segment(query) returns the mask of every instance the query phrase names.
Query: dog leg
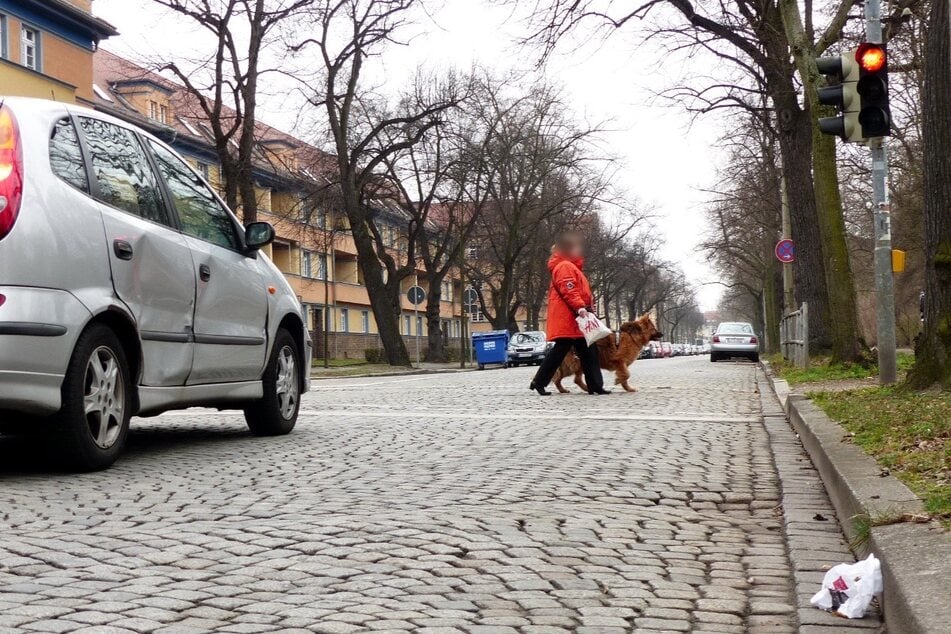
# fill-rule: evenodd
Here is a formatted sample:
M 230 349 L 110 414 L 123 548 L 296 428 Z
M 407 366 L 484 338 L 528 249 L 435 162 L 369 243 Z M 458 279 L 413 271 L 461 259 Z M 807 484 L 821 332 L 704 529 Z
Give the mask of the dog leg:
M 583 377 L 583 373 L 580 371 L 575 374 L 574 382 L 584 393 L 588 393 L 588 388 L 585 382 Z
M 629 384 L 630 374 L 627 367 L 620 367 L 616 372 L 615 384 L 620 384 L 625 391 L 630 392 L 637 392 L 637 389 Z
M 553 379 L 554 384 L 559 393 L 569 393 L 569 390 L 565 388 L 562 384 L 563 376 L 560 370 L 556 372 L 556 373 Z

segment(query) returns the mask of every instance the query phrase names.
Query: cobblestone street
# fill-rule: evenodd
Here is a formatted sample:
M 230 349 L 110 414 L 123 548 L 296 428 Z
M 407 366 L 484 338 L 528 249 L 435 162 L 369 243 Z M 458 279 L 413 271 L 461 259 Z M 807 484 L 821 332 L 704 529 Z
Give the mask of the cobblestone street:
M 632 373 L 640 393 L 593 397 L 577 393 L 540 398 L 527 390 L 532 369 L 517 369 L 419 376 L 321 380 L 304 400 L 301 421 L 290 437 L 251 438 L 240 414 L 195 410 L 134 421 L 129 451 L 112 470 L 86 475 L 60 474 L 47 464 L 36 467 L 22 444 L 1 439 L 0 631 L 179 632 L 357 631 L 496 632 L 797 632 L 796 591 L 783 525 L 778 478 L 761 409 L 756 366 L 749 363 L 711 363 L 704 357 L 637 362 Z

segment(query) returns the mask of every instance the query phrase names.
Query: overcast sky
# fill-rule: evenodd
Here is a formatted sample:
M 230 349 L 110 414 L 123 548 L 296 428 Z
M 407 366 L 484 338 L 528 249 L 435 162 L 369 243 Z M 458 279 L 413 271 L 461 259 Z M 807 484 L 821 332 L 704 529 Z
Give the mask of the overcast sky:
M 700 288 L 701 308 L 714 309 L 721 290 L 713 283 L 717 277 L 696 247 L 705 228 L 702 212 L 703 195 L 699 189 L 713 185 L 718 155 L 713 146 L 722 129 L 714 119 L 692 119 L 683 109 L 658 100 L 655 95 L 691 72 L 689 64 L 709 63 L 702 59 L 672 58 L 652 44 L 640 44 L 635 29 L 617 32 L 605 41 L 586 32 L 563 46 L 544 69 L 548 78 L 563 85 L 573 102 L 576 116 L 595 122 L 608 121 L 610 130 L 603 135 L 605 148 L 623 162 L 618 177 L 623 188 L 657 209 L 657 227 L 666 241 L 664 257 L 681 263 L 689 278 Z M 538 54 L 518 47 L 517 41 L 528 29 L 520 16 L 487 0 L 445 0 L 430 18 L 421 15 L 413 28 L 417 34 L 407 46 L 392 46 L 381 61 L 386 67 L 379 75 L 396 89 L 422 63 L 450 64 L 467 70 L 475 61 L 500 71 L 530 69 Z M 94 12 L 116 26 L 121 34 L 103 43 L 106 49 L 133 59 L 188 55 L 191 38 L 184 35 L 180 17 L 171 16 L 147 0 L 95 0 Z M 296 113 L 281 110 L 286 101 L 265 98 L 262 119 L 291 133 Z

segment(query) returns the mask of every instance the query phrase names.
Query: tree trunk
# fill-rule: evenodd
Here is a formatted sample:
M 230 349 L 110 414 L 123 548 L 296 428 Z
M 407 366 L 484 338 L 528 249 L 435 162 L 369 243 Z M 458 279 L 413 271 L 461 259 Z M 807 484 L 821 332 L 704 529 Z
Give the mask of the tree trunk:
M 399 329 L 400 303 L 399 282 L 395 281 L 395 293 L 394 287 L 383 282 L 382 265 L 375 250 L 373 238 L 367 227 L 367 219 L 354 186 L 344 186 L 344 197 L 345 206 L 358 256 L 358 265 L 361 270 L 383 347 L 389 364 L 396 366 L 411 366 L 408 350 Z
M 767 254 L 768 264 L 764 279 L 763 292 L 764 335 L 766 341 L 765 352 L 770 353 L 779 352 L 779 326 L 781 310 L 778 293 L 775 261 L 771 252 Z
M 951 13 L 948 2 L 933 2 L 928 28 L 924 64 L 925 85 L 922 97 L 924 166 L 924 219 L 926 247 L 925 323 L 916 350 L 916 363 L 909 375 L 908 383 L 915 388 L 924 388 L 937 384 L 947 389 L 951 387 L 951 162 L 947 159 L 951 148 L 951 57 Z
M 448 361 L 448 357 L 445 342 L 442 335 L 441 325 L 441 287 L 443 279 L 443 275 L 427 276 L 429 291 L 425 310 L 428 330 L 427 343 L 426 361 L 434 363 L 444 363 Z
M 818 112 L 814 108 L 813 125 L 813 167 L 820 229 L 826 266 L 825 272 L 829 298 L 828 309 L 832 318 L 829 323 L 833 362 L 854 362 L 862 360 L 854 282 L 849 256 L 836 161 L 836 138 L 822 133 L 818 130 Z
M 833 362 L 849 362 L 861 360 L 856 301 L 837 174 L 835 138 L 819 132 L 817 122 L 823 109 L 818 100 L 818 81 L 820 76 L 816 67 L 816 46 L 802 25 L 798 4 L 792 0 L 781 0 L 780 5 L 782 20 L 805 95 L 807 119 L 810 129 L 808 134 L 812 139 L 811 155 L 814 192 L 822 259 L 820 270 L 824 271 L 828 300 L 822 311 L 828 330 Z

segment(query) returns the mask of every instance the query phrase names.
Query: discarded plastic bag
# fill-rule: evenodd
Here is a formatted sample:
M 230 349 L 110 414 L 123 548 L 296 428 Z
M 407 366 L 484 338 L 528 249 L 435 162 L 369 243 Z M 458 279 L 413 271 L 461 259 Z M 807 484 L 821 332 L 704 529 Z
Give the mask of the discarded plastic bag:
M 840 615 L 851 619 L 864 617 L 874 596 L 883 592 L 883 585 L 880 561 L 871 553 L 866 559 L 852 564 L 839 564 L 833 567 L 825 574 L 822 584 L 822 589 L 811 598 L 812 605 L 824 610 L 836 612 Z
M 585 317 L 580 316 L 575 319 L 586 340 L 587 345 L 592 346 L 598 341 L 614 333 L 596 316 L 589 311 Z

